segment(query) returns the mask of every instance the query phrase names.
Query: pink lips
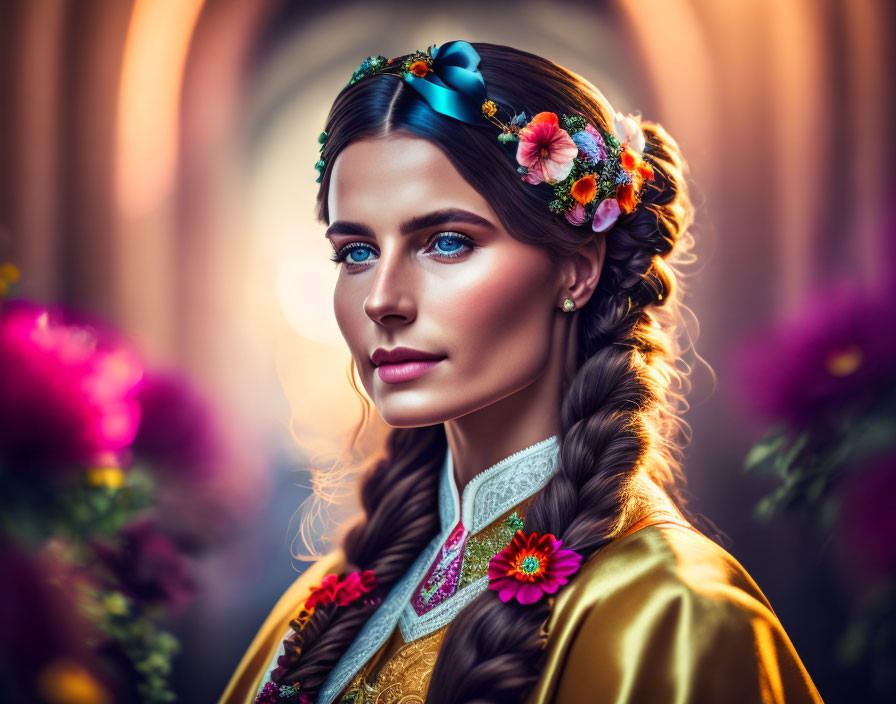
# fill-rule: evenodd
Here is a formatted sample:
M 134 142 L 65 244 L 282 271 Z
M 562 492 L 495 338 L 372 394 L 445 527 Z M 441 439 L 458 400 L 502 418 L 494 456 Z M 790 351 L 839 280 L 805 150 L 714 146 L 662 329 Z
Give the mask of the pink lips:
M 387 383 L 397 383 L 412 380 L 418 378 L 437 365 L 446 357 L 404 347 L 399 347 L 389 351 L 379 347 L 371 356 L 371 360 L 377 367 L 377 371 L 381 379 Z
M 401 381 L 410 381 L 422 376 L 431 369 L 438 364 L 441 360 L 424 360 L 420 359 L 412 362 L 402 362 L 399 364 L 383 364 L 376 368 L 376 370 L 382 380 L 389 384 L 396 384 Z

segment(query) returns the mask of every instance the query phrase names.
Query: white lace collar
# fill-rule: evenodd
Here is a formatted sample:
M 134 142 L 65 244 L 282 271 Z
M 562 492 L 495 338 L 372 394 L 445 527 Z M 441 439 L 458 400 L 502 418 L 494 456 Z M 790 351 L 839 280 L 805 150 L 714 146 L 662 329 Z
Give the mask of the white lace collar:
M 531 445 L 509 456 L 477 474 L 464 486 L 462 498 L 458 496 L 453 463 L 453 456 L 449 446 L 441 470 L 442 488 L 439 505 L 442 532 L 451 531 L 459 519 L 472 535 L 483 529 L 505 512 L 531 496 L 543 487 L 555 470 L 558 440 L 556 435 Z
M 414 640 L 449 623 L 462 608 L 487 588 L 488 577 L 483 577 L 457 591 L 449 598 L 420 617 L 409 604 L 411 596 L 457 523 L 458 515 L 472 536 L 504 513 L 539 491 L 556 471 L 559 442 L 556 434 L 511 455 L 476 475 L 465 485 L 462 496 L 458 495 L 454 475 L 453 459 L 448 448 L 443 464 L 439 493 L 439 505 L 441 532 L 426 547 L 368 620 L 326 679 L 319 693 L 319 704 L 331 704 L 361 667 L 379 650 L 399 624 L 405 641 Z

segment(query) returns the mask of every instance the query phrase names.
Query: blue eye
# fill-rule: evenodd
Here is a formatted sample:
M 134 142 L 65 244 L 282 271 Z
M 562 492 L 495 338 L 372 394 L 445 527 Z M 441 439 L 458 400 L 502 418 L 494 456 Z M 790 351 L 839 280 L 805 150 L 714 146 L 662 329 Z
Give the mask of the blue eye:
M 443 247 L 442 253 L 449 257 L 458 255 L 458 253 L 462 251 L 462 247 L 467 244 L 460 235 L 453 233 L 439 235 L 435 240 L 436 243 L 441 242 L 448 242 L 449 244 L 446 251 Z
M 444 232 L 436 235 L 430 239 L 426 251 L 435 254 L 438 259 L 452 259 L 467 254 L 477 247 L 470 238 L 458 232 Z M 330 260 L 340 264 L 344 263 L 348 269 L 363 268 L 377 258 L 378 254 L 375 246 L 361 242 L 350 242 L 341 249 L 330 256 Z

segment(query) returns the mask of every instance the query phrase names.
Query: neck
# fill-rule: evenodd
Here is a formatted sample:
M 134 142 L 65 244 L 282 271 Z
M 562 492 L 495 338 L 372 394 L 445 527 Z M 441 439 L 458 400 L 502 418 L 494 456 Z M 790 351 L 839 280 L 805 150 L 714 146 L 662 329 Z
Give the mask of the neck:
M 465 416 L 445 423 L 447 441 L 452 454 L 457 490 L 461 492 L 472 477 L 514 453 L 560 432 L 560 380 L 546 377 L 510 396 Z
M 445 423 L 445 433 L 454 463 L 454 479 L 458 492 L 462 493 L 468 481 L 481 472 L 514 453 L 552 436 L 561 434 L 560 411 L 564 396 L 577 370 L 578 317 L 557 311 L 555 318 L 551 338 L 551 352 L 542 372 L 533 382 L 519 390 L 478 410 Z

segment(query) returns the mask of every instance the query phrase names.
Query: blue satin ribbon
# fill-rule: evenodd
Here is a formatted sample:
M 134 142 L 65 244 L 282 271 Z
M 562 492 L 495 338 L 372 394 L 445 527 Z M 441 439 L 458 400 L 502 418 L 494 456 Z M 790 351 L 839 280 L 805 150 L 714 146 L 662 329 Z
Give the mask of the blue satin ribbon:
M 486 91 L 483 77 L 479 70 L 480 56 L 468 42 L 460 40 L 445 43 L 433 51 L 434 58 L 432 68 L 424 78 L 409 74 L 404 77 L 407 83 L 421 94 L 431 107 L 437 112 L 471 124 L 482 124 L 485 120 L 480 108 L 486 99 Z

